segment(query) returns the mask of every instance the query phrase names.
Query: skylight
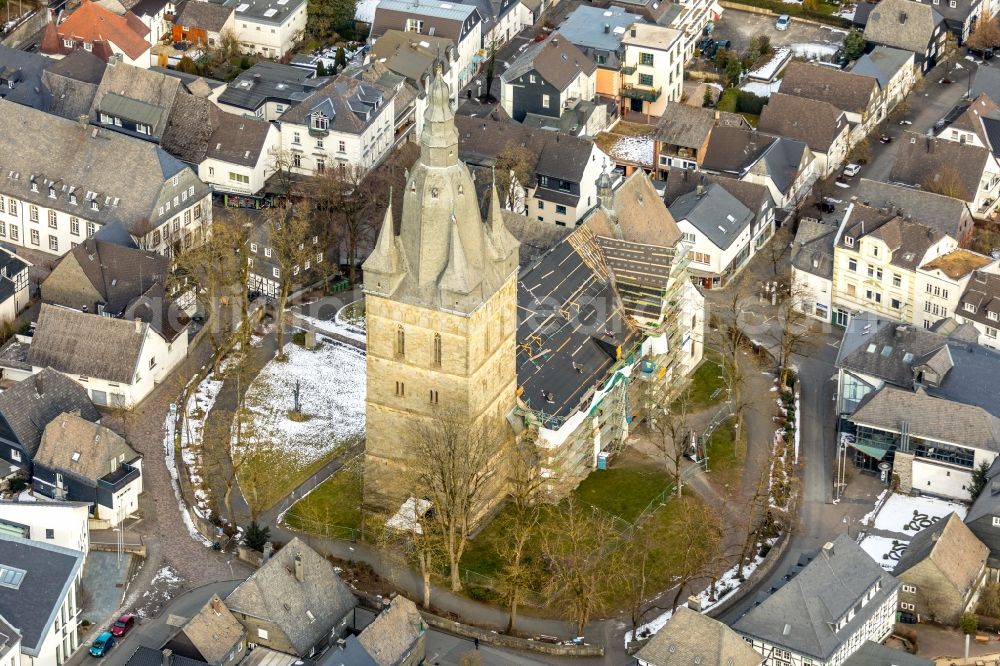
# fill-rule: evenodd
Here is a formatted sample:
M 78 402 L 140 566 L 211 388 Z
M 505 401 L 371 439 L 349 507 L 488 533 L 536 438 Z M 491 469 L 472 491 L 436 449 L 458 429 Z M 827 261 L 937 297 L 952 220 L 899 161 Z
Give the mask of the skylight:
M 236 9 L 237 12 L 244 12 L 251 6 L 247 3 L 241 3 Z
M 6 587 L 18 590 L 27 571 L 4 565 L 0 565 L 0 586 Z
M 80 460 L 81 454 L 78 452 L 73 452 L 71 456 L 72 462 L 76 462 Z
M 872 343 L 867 346 L 866 351 L 868 353 L 875 353 L 877 346 L 876 344 Z
M 893 347 L 889 345 L 887 345 L 882 348 L 881 355 L 884 357 L 889 357 L 893 351 Z
M 273 8 L 268 8 L 268 9 L 264 11 L 263 16 L 269 18 L 273 17 L 277 14 L 277 10 Z

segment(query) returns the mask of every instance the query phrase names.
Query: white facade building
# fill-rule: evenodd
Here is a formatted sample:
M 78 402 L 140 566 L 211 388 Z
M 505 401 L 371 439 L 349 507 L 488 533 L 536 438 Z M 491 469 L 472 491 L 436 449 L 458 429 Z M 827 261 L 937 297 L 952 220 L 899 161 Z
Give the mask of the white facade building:
M 64 502 L 46 501 L 0 501 L 0 531 L 33 540 L 79 551 L 85 553 L 89 552 L 89 523 L 90 505 L 85 502 Z
M 276 3 L 265 0 L 241 0 L 236 7 L 234 23 L 234 30 L 244 52 L 279 59 L 293 49 L 294 45 L 302 39 L 307 21 L 307 0 L 280 0 Z

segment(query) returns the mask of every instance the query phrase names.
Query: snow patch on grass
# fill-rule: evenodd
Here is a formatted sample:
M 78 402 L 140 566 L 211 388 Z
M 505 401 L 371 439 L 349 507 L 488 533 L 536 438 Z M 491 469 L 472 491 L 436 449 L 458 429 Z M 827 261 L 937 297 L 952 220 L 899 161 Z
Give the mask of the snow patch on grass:
M 882 568 L 887 571 L 892 571 L 898 563 L 901 556 L 910 542 L 873 535 L 869 535 L 861 541 L 860 546 Z
M 957 502 L 922 496 L 915 497 L 899 494 L 895 494 L 890 497 L 876 516 L 873 527 L 877 530 L 906 534 L 913 534 L 935 523 L 954 512 L 963 520 L 968 511 L 968 507 Z

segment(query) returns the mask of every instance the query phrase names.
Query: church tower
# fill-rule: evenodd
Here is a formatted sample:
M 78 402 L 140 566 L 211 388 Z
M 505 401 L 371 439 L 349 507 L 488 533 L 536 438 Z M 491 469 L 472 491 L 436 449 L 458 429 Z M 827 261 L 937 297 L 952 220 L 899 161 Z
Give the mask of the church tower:
M 412 169 L 403 193 L 402 220 L 397 235 L 389 206 L 375 248 L 363 266 L 367 335 L 367 370 L 365 503 L 395 509 L 412 492 L 411 481 L 421 462 L 414 454 L 413 434 L 446 416 L 474 425 L 489 419 L 505 426 L 496 430 L 514 439 L 503 420 L 516 404 L 516 346 L 518 243 L 505 227 L 495 187 L 487 220 L 483 221 L 473 181 L 467 167 L 458 160 L 458 136 L 448 88 L 438 70 L 429 87 L 419 162 Z M 506 488 L 499 482 L 491 502 L 500 499 Z

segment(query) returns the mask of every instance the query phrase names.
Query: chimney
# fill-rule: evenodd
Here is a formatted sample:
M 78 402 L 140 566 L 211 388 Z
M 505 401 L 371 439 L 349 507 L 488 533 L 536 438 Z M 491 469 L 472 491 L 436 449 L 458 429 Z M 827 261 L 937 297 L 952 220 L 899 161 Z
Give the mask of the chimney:
M 89 116 L 85 114 L 78 115 L 78 121 L 81 127 L 86 128 L 89 124 Z
M 696 187 L 696 196 L 700 199 L 704 194 L 704 187 L 703 185 L 699 183 Z
M 897 325 L 895 328 L 894 337 L 897 339 L 901 339 L 907 330 L 907 326 L 903 325 Z
M 303 563 L 301 553 L 297 553 L 294 558 L 294 563 L 295 577 L 297 581 L 301 583 L 304 582 L 304 576 Z
M 604 27 L 604 32 L 605 34 L 609 34 L 610 32 L 610 24 L 605 24 Z
M 252 79 L 254 84 L 259 84 L 261 80 L 261 75 L 257 73 L 254 73 Z
M 934 140 L 932 136 L 928 134 L 927 139 L 927 152 L 929 153 L 933 153 L 934 151 Z
M 721 119 L 721 113 L 717 108 L 714 112 L 714 118 L 717 124 Z
M 141 333 L 142 329 L 142 320 L 138 318 L 134 319 L 135 331 L 137 334 Z
M 908 16 L 906 12 L 902 10 L 899 14 L 899 20 L 901 24 L 905 24 L 907 20 Z
M 632 38 L 636 37 L 637 33 L 636 28 L 633 26 L 630 31 L 630 34 Z
M 826 542 L 822 548 L 822 552 L 825 557 L 830 558 L 834 555 L 834 546 L 833 542 Z
M 162 660 L 161 662 L 162 666 L 169 666 L 172 662 L 172 650 L 168 649 L 162 649 Z

